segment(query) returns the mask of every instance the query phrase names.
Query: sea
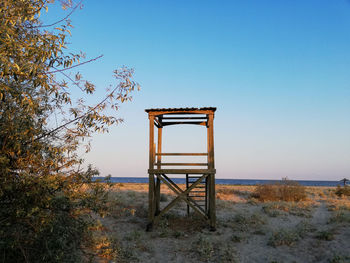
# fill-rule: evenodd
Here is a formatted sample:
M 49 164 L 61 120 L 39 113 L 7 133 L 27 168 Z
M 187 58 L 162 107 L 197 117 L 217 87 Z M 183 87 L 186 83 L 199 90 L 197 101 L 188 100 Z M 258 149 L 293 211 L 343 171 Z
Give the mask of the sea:
M 215 180 L 216 184 L 229 185 L 250 185 L 269 184 L 273 183 L 282 182 L 282 180 L 264 180 L 258 179 L 260 180 L 250 179 L 224 179 L 216 178 Z M 340 181 L 327 181 L 305 180 L 293 180 L 304 186 L 314 186 L 333 187 L 344 184 Z M 148 177 L 111 177 L 111 182 L 114 183 L 148 183 Z M 175 183 L 180 184 L 185 184 L 185 178 L 171 178 Z

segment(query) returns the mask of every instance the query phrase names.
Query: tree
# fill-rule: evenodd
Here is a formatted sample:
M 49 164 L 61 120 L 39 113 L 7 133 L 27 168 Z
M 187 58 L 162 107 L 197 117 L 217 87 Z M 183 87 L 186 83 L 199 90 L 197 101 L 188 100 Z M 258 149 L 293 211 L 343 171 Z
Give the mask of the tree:
M 343 182 L 344 187 L 348 184 L 346 183 L 350 181 L 350 180 L 346 178 L 341 179 L 343 180 L 339 180 Z
M 85 171 L 81 168 L 82 161 L 76 152 L 81 143 L 95 132 L 107 132 L 109 126 L 123 121 L 114 116 L 121 103 L 132 100 L 131 93 L 140 86 L 133 80 L 133 70 L 125 67 L 113 72 L 118 84 L 96 105 L 87 105 L 82 97 L 94 94 L 96 87 L 77 72 L 74 77 L 67 73 L 82 64 L 93 60 L 82 62 L 85 55 L 69 53 L 67 39 L 71 25 L 68 17 L 50 25 L 44 25 L 39 18 L 41 12 L 48 9 L 53 0 L 2 0 L 0 4 L 0 252 L 0 258 L 5 262 L 76 262 L 80 255 L 77 251 L 81 248 L 88 229 L 90 211 L 102 212 L 106 195 L 102 186 L 92 182 L 92 177 L 99 172 L 90 167 Z M 73 101 L 69 91 L 73 89 L 80 89 L 82 96 L 77 102 Z M 71 0 L 61 4 L 66 8 L 71 8 L 72 12 L 81 4 L 73 6 Z M 89 189 L 81 191 L 83 185 Z M 54 127 L 53 120 L 58 122 Z

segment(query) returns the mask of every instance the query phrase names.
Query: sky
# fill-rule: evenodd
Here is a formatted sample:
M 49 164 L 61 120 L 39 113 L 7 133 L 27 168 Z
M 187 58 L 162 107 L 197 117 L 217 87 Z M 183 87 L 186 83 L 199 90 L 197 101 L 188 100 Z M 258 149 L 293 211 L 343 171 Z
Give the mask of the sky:
M 99 134 L 92 137 L 92 151 L 83 155 L 87 163 L 91 163 L 98 168 L 103 176 L 108 175 L 126 177 L 146 177 L 148 167 L 148 119 L 144 109 L 148 108 L 187 107 L 217 107 L 214 123 L 216 178 L 251 179 L 280 179 L 284 177 L 299 180 L 339 180 L 350 175 L 350 1 L 342 0 L 290 0 L 280 1 L 265 0 L 207 1 L 203 0 L 155 1 L 150 0 L 102 1 L 85 0 L 83 8 L 74 12 L 70 18 L 74 27 L 69 47 L 71 51 L 84 51 L 89 59 L 103 54 L 104 58 L 80 67 L 79 71 L 87 78 L 97 85 L 97 92 L 90 101 L 94 103 L 103 97 L 108 86 L 116 83 L 113 77 L 113 70 L 125 65 L 135 69 L 135 80 L 141 84 L 141 91 L 135 93 L 132 103 L 123 104 L 117 116 L 124 118 L 125 123 L 111 128 L 109 134 Z M 163 152 L 204 152 L 206 148 L 206 128 L 188 125 L 184 127 L 165 127 L 163 133 Z M 55 5 L 43 16 L 44 22 L 54 22 L 68 13 Z

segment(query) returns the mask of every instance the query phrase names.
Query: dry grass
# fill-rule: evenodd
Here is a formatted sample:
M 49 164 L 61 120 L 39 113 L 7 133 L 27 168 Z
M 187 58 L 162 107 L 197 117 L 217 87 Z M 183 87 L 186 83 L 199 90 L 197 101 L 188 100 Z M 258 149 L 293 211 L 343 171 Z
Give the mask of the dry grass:
M 315 207 L 315 203 L 311 201 L 289 202 L 282 201 L 280 202 L 273 202 L 264 204 L 262 208 L 264 212 L 268 215 L 272 217 L 276 217 L 276 216 L 289 214 L 297 216 L 306 217 L 312 217 L 312 214 Z
M 91 262 L 255 262 L 298 262 L 303 259 L 307 262 L 340 262 L 348 257 L 344 253 L 348 247 L 348 237 L 350 233 L 350 197 L 346 196 L 339 197 L 335 194 L 336 188 L 310 187 L 302 187 L 306 198 L 301 201 L 281 201 L 284 197 L 274 201 L 261 201 L 250 196 L 258 191 L 256 186 L 240 186 L 216 185 L 217 199 L 217 232 L 210 232 L 205 221 L 193 214 L 189 217 L 186 216 L 186 204 L 182 203 L 176 206 L 163 216 L 159 223 L 152 232 L 145 232 L 147 222 L 148 202 L 148 184 L 115 184 L 111 187 L 110 202 L 110 212 L 106 218 L 100 218 L 101 224 L 94 225 L 96 234 L 93 250 L 98 252 L 99 257 Z M 161 207 L 165 207 L 175 196 L 164 184 L 161 189 L 162 195 Z M 282 196 L 291 196 L 289 191 L 300 188 L 288 185 L 287 191 L 281 191 Z M 323 249 L 322 244 L 327 245 L 327 250 Z M 180 185 L 181 189 L 186 186 Z
M 258 199 L 258 200 L 263 202 L 270 201 L 284 201 L 289 202 L 293 201 L 297 202 L 299 201 L 306 200 L 307 196 L 305 187 L 296 182 L 286 180 L 282 183 L 270 184 L 258 185 L 253 193 L 253 197 Z
M 344 185 L 346 186 L 340 187 L 342 186 L 338 186 L 335 192 L 336 195 L 340 197 L 345 196 L 350 196 L 350 186 Z

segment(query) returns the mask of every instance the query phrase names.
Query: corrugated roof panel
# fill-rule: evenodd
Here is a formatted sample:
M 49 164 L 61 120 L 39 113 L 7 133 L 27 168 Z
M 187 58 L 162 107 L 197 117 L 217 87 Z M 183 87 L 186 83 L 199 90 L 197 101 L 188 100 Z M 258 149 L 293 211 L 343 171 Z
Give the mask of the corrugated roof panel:
M 146 109 L 144 110 L 148 113 L 149 112 L 164 111 L 181 112 L 192 111 L 199 110 L 203 110 L 203 111 L 207 110 L 216 111 L 216 107 L 203 107 L 199 108 L 191 107 L 192 108 L 189 107 L 185 108 L 160 108 Z

